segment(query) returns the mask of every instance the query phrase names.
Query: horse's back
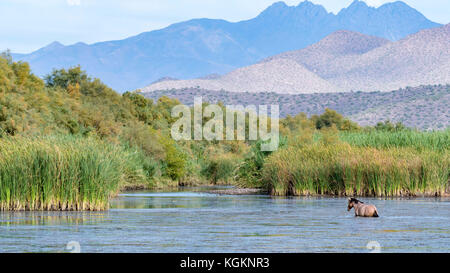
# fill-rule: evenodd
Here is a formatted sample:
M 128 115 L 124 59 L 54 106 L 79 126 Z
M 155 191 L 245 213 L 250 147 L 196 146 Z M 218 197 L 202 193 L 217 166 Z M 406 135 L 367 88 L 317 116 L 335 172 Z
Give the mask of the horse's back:
M 357 216 L 370 217 L 379 217 L 377 209 L 374 205 L 365 205 L 361 207 L 360 207 L 357 212 Z

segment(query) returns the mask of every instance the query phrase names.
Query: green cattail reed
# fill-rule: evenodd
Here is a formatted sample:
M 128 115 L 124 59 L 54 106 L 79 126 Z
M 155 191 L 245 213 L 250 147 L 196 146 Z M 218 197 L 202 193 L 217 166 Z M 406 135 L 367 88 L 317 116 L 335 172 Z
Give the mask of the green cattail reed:
M 448 187 L 450 162 L 450 155 L 449 150 L 419 149 L 415 147 L 391 147 L 387 149 L 382 149 L 367 147 L 357 147 L 341 142 L 330 145 L 317 142 L 316 143 L 302 146 L 289 146 L 273 154 L 267 159 L 263 169 L 263 180 L 273 195 L 318 195 L 322 194 L 343 195 L 388 196 L 425 195 L 443 195 Z
M 442 151 L 450 149 L 450 129 L 443 131 L 423 132 L 411 130 L 404 130 L 395 132 L 379 131 L 376 130 L 367 132 L 363 131 L 349 132 L 340 132 L 339 136 L 341 140 L 350 144 L 353 146 L 363 147 L 388 148 L 410 147 L 419 150 L 435 150 Z
M 109 199 L 118 193 L 121 186 L 128 177 L 135 177 L 135 179 L 145 179 L 143 172 L 139 167 L 133 165 L 133 153 L 126 151 L 118 145 L 108 144 L 99 140 L 90 138 L 62 137 L 28 138 L 16 137 L 12 138 L 0 139 L 0 210 L 89 210 L 94 211 L 107 209 L 109 205 Z

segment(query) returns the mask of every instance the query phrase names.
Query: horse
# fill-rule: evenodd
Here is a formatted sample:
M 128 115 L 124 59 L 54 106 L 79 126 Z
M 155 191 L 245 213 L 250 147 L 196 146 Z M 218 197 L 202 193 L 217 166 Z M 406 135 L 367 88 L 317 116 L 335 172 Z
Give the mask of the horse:
M 348 198 L 348 211 L 350 211 L 353 207 L 355 211 L 355 217 L 359 216 L 364 217 L 379 217 L 377 209 L 374 205 L 366 204 L 354 198 Z

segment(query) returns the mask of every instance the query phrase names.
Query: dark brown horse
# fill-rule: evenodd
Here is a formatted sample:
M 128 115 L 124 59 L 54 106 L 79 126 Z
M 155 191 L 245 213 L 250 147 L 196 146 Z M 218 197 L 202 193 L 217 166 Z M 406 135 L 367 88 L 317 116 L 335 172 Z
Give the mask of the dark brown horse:
M 379 217 L 377 209 L 374 205 L 366 204 L 354 198 L 349 198 L 348 201 L 348 211 L 350 211 L 353 207 L 355 211 L 355 216 L 368 217 Z

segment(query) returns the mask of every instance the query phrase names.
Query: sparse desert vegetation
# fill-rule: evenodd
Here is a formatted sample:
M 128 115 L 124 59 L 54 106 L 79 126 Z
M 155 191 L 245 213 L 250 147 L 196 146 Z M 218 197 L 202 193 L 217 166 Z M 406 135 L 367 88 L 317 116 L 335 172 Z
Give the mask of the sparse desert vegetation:
M 302 112 L 310 115 L 323 113 L 326 108 L 333 109 L 363 126 L 373 126 L 380 122 L 388 120 L 395 123 L 401 122 L 408 127 L 423 130 L 442 130 L 450 126 L 450 85 L 431 85 L 429 86 L 411 87 L 389 92 L 356 92 L 303 94 L 251 93 L 247 92 L 239 93 L 198 89 L 184 89 L 164 91 L 157 91 L 145 93 L 142 95 L 155 100 L 163 96 L 179 99 L 183 104 L 192 105 L 195 96 L 202 96 L 203 100 L 212 103 L 222 102 L 226 105 L 261 105 L 280 104 L 280 116 L 295 115 Z

